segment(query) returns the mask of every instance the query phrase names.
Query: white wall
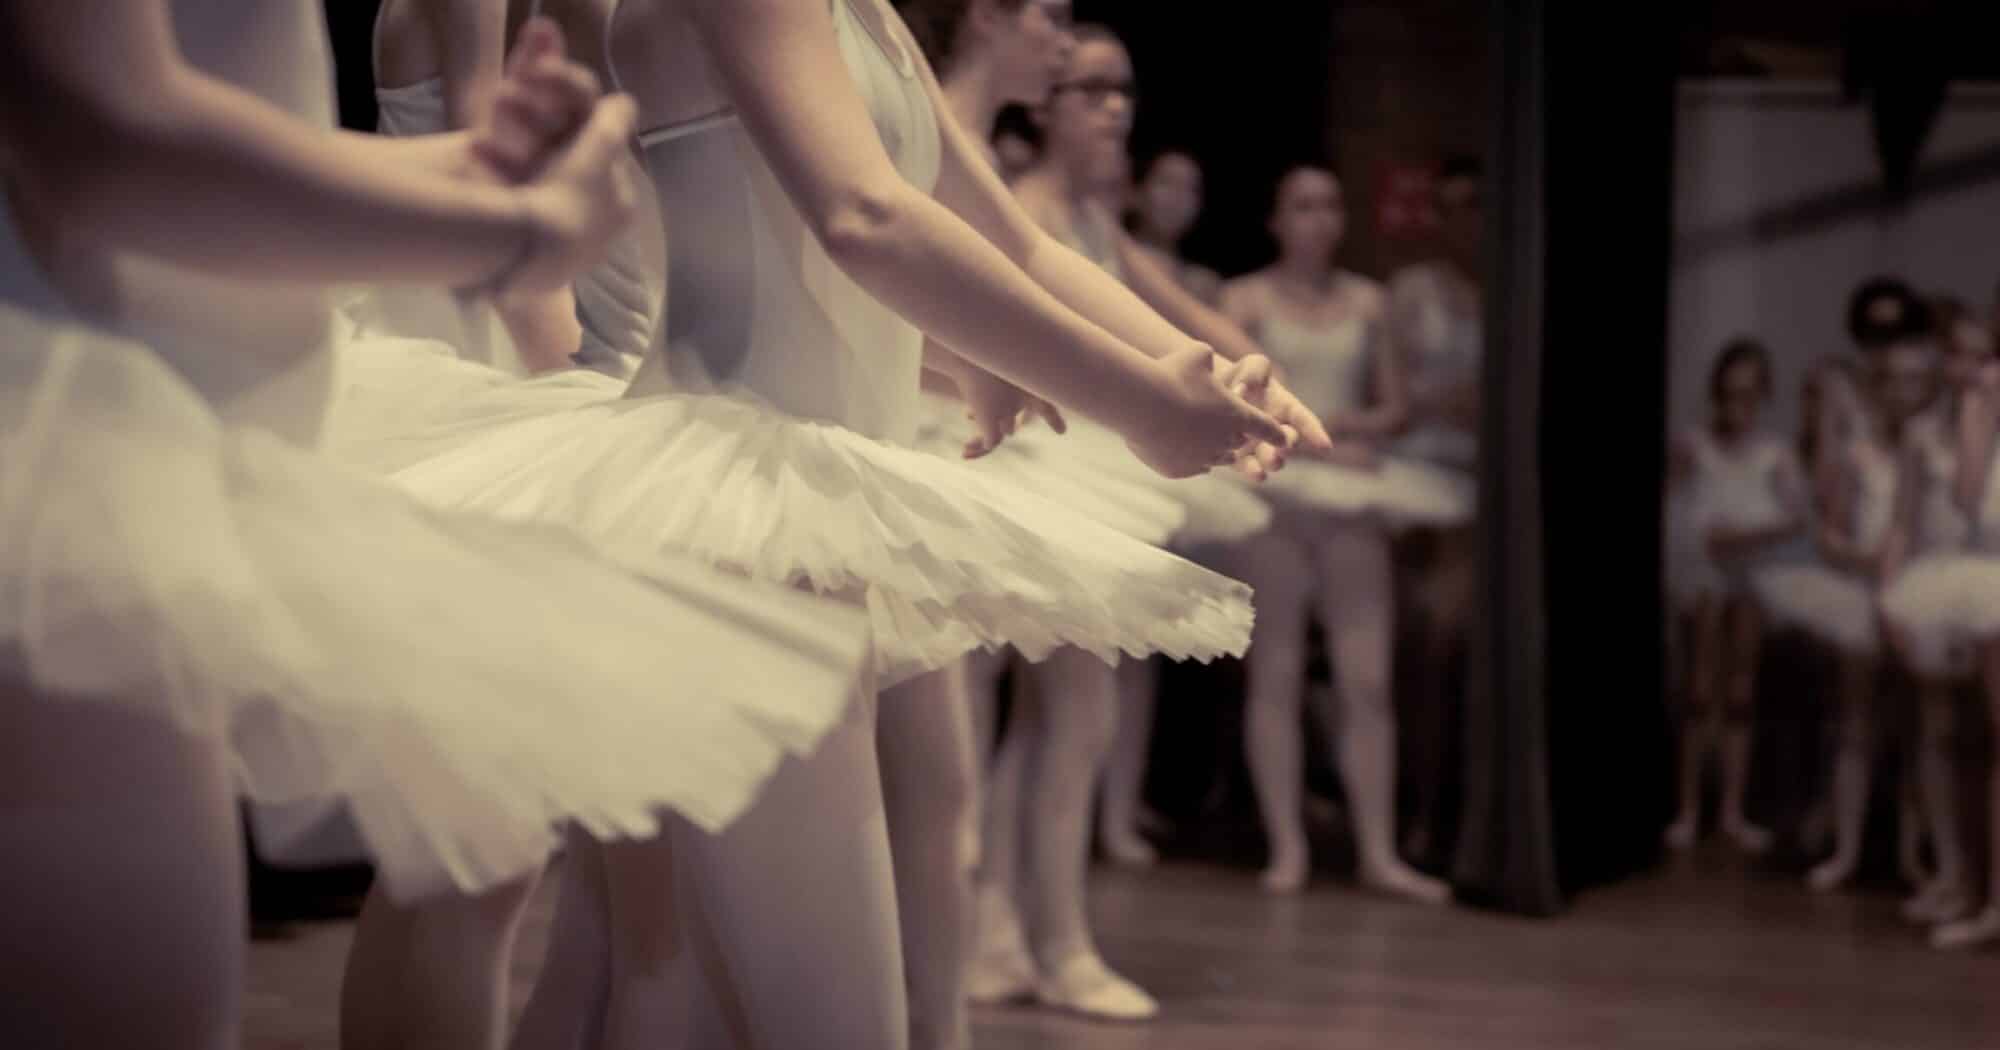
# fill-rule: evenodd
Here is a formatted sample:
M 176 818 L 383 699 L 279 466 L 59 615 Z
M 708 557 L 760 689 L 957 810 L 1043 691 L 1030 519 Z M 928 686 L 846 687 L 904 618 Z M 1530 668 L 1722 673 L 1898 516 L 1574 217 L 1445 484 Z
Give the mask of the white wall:
M 1773 423 L 1789 430 L 1795 423 L 1798 380 L 1808 363 L 1824 352 L 1846 350 L 1845 300 L 1856 283 L 1876 274 L 1900 275 L 1925 293 L 1949 290 L 1984 310 L 2000 280 L 2000 180 L 1917 200 L 1903 213 L 1858 212 L 1803 234 L 1732 245 L 1728 250 L 1689 258 L 1684 252 L 1705 234 L 1828 192 L 1880 184 L 1868 111 L 1842 103 L 1837 85 L 1730 81 L 1685 82 L 1679 92 L 1676 137 L 1675 242 L 1669 329 L 1670 419 L 1677 428 L 1703 418 L 1707 369 L 1717 348 L 1736 334 L 1750 334 L 1769 344 L 1778 364 L 1779 396 L 1773 406 Z M 1957 89 L 1924 148 L 1924 166 L 2000 147 L 2000 92 Z

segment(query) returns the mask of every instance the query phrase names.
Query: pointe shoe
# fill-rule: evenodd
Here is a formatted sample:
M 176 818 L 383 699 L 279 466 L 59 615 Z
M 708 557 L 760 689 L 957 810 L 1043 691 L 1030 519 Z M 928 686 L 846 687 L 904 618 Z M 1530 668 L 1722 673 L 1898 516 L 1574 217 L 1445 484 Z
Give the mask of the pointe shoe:
M 1745 819 L 1737 818 L 1724 822 L 1722 829 L 1725 835 L 1740 852 L 1752 856 L 1761 856 L 1769 852 L 1773 844 L 1773 836 L 1769 831 Z
M 1424 874 L 1397 859 L 1392 862 L 1373 864 L 1363 862 L 1359 877 L 1362 885 L 1381 892 L 1426 904 L 1443 904 L 1451 901 L 1452 891 L 1448 883 Z
M 1099 956 L 1091 953 L 1075 956 L 1058 966 L 1054 972 L 1041 978 L 1036 985 L 1036 998 L 1044 1006 L 1099 1020 L 1122 1022 L 1145 1021 L 1158 1015 L 1158 1002 L 1135 984 L 1112 971 Z
M 2000 938 L 2000 906 L 1990 905 L 1978 913 L 1970 917 L 1938 926 L 1931 934 L 1930 942 L 1933 947 L 1946 950 L 1970 948 L 1982 945 Z
M 1697 841 L 1698 827 L 1696 820 L 1691 817 L 1681 817 L 1668 826 L 1663 835 L 1663 840 L 1667 847 L 1676 851 L 1685 851 L 1692 848 Z
M 1158 862 L 1158 854 L 1150 844 L 1136 833 L 1129 831 L 1121 834 L 1106 834 L 1101 837 L 1101 847 L 1107 858 L 1120 867 L 1144 869 L 1153 867 Z
M 1835 891 L 1847 884 L 1854 875 L 1857 864 L 1854 859 L 1835 856 L 1812 868 L 1807 877 L 1807 884 L 1814 892 L 1825 893 Z

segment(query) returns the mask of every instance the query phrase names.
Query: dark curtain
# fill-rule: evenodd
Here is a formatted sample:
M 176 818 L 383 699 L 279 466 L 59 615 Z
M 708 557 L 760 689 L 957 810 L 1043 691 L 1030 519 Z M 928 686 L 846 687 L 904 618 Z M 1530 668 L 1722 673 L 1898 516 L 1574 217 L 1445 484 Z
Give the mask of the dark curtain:
M 325 5 L 329 37 L 336 65 L 336 86 L 341 126 L 354 130 L 373 131 L 376 124 L 376 111 L 373 92 L 372 31 L 380 0 L 326 0 Z
M 1667 708 L 1660 564 L 1662 482 L 1666 452 L 1666 343 L 1672 238 L 1674 70 L 1681 6 L 1640 4 L 1566 8 L 1548 66 L 1548 242 L 1544 361 L 1544 503 L 1550 560 L 1550 772 L 1558 867 L 1565 889 L 1574 891 L 1628 875 L 1656 863 L 1672 804 L 1674 738 Z
M 1481 557 L 1478 598 L 1464 717 L 1463 809 L 1451 878 L 1461 897 L 1510 911 L 1539 915 L 1552 914 L 1562 906 L 1548 793 L 1547 660 L 1540 455 L 1545 274 L 1545 16 L 1541 0 L 1513 3 L 1500 0 L 1491 8 L 1496 36 L 1488 212 L 1486 332 L 1480 483 Z
M 1630 874 L 1654 861 L 1671 794 L 1671 738 L 1665 705 L 1659 567 L 1660 477 L 1664 451 L 1665 322 L 1671 221 L 1672 15 L 1621 5 L 1564 9 L 1559 33 L 1543 0 L 1495 6 L 1499 59 L 1488 314 L 1490 368 L 1486 377 L 1483 603 L 1466 722 L 1466 811 L 1453 876 L 1466 897 L 1525 914 L 1553 914 L 1575 890 Z

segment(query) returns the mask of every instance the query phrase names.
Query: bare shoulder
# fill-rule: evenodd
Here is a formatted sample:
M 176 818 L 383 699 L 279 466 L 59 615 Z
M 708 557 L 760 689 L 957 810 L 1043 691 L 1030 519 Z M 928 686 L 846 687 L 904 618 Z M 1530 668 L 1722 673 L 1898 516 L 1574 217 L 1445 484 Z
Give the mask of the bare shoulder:
M 1255 316 L 1261 312 L 1262 304 L 1268 301 L 1268 277 L 1265 271 L 1259 270 L 1220 282 L 1216 295 L 1218 304 L 1222 311 L 1240 322 L 1245 318 Z
M 1388 292 L 1383 284 L 1371 277 L 1350 271 L 1340 271 L 1342 294 L 1357 312 L 1369 315 L 1379 315 L 1385 310 L 1388 300 Z

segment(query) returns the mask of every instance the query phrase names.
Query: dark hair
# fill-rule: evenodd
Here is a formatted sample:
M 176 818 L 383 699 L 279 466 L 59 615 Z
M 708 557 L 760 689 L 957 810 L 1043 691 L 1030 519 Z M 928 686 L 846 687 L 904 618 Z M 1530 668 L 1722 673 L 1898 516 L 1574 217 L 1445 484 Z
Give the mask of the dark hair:
M 1069 32 L 1077 47 L 1092 43 L 1101 43 L 1114 45 L 1129 53 L 1129 48 L 1121 37 L 1110 27 L 1102 23 L 1090 22 L 1079 22 L 1072 25 Z
M 1028 143 L 1039 152 L 1044 145 L 1044 137 L 1040 128 L 1027 108 L 1018 104 L 1009 104 L 1000 109 L 988 140 L 998 139 L 1004 135 L 1016 137 Z
M 1465 179 L 1482 180 L 1484 175 L 1483 161 L 1474 154 L 1447 154 L 1440 160 L 1435 177 L 1438 182 Z
M 1733 339 L 1724 345 L 1712 365 L 1709 377 L 1709 391 L 1711 402 L 1721 401 L 1724 379 L 1729 372 L 1740 365 L 1749 364 L 1758 369 L 1760 396 L 1769 396 L 1774 384 L 1773 367 L 1770 351 L 1760 342 L 1747 336 Z
M 976 0 L 898 0 L 897 6 L 908 28 L 936 74 L 941 78 L 947 74 L 961 29 Z M 994 0 L 1005 9 L 1019 8 L 1026 0 Z
M 1272 182 L 1268 198 L 1268 215 L 1275 216 L 1277 212 L 1284 187 L 1293 176 L 1301 172 L 1316 172 L 1325 174 L 1333 179 L 1337 187 L 1342 186 L 1340 178 L 1333 165 L 1322 158 L 1316 157 L 1307 157 L 1284 165 Z
M 1158 166 L 1170 157 L 1178 156 L 1186 159 L 1205 175 L 1205 167 L 1192 150 L 1181 146 L 1166 146 L 1154 150 L 1145 156 L 1144 160 L 1136 166 L 1136 181 L 1142 182 L 1151 175 Z
M 1877 351 L 1904 340 L 1928 335 L 1933 327 L 1930 308 L 1904 281 L 1884 276 L 1869 279 L 1858 286 L 1850 296 L 1847 311 L 1847 330 L 1856 344 L 1865 351 Z

